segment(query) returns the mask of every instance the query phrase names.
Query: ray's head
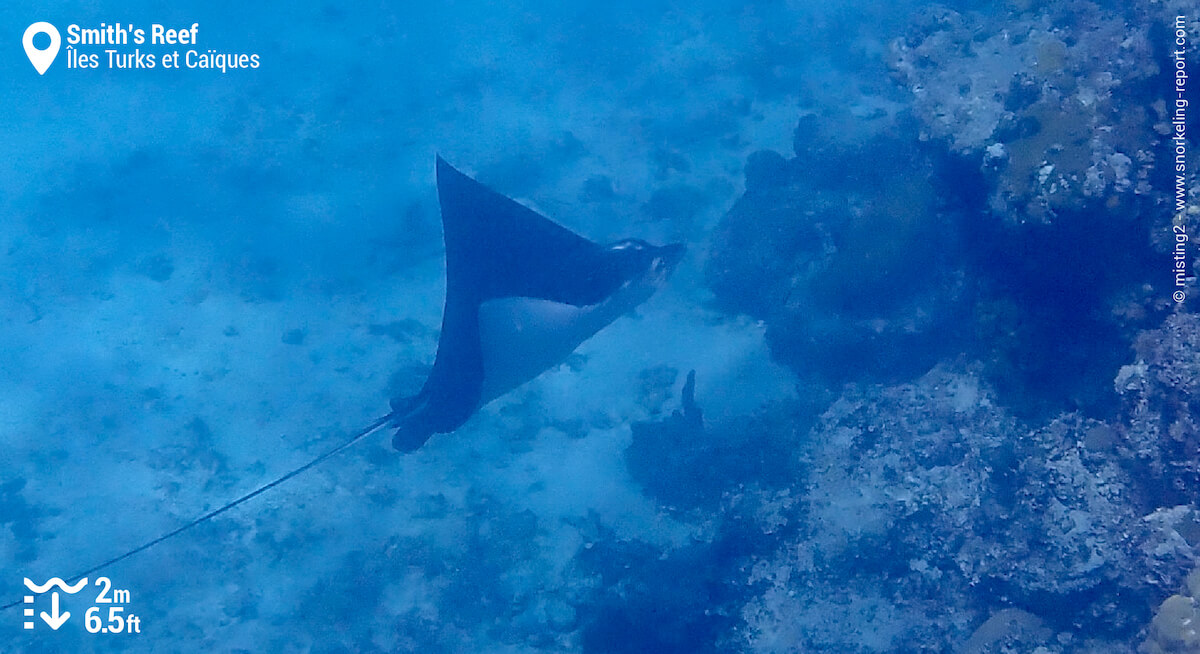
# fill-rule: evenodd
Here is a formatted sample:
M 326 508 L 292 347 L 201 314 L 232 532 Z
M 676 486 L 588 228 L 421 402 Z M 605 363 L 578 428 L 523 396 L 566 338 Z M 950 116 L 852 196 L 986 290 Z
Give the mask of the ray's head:
M 649 282 L 664 283 L 677 268 L 686 251 L 686 246 L 682 243 L 674 243 L 662 246 L 655 246 L 639 239 L 624 239 L 609 246 L 609 250 L 617 259 L 627 280 L 640 280 Z

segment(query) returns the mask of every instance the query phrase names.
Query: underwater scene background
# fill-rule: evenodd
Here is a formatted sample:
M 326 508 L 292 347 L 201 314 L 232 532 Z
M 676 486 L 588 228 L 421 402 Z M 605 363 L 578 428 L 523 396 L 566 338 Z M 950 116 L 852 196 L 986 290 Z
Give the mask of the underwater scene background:
M 0 212 L 0 600 L 0 652 L 41 652 L 1200 652 L 1200 330 L 1192 265 L 1200 199 L 1191 117 L 1179 120 L 1177 63 L 1196 72 L 1200 14 L 1190 1 L 726 2 L 498 3 L 173 3 L 58 2 L 0 9 Z M 388 400 L 421 387 L 437 346 L 445 286 L 434 155 L 590 239 L 688 243 L 688 255 L 664 290 L 581 346 L 566 362 L 483 408 L 462 428 L 400 455 L 380 433 L 282 486 L 103 571 L 141 633 L 92 633 L 85 618 L 98 590 L 59 597 L 70 619 L 51 630 L 49 590 L 25 605 L 26 579 L 65 578 L 147 542 L 306 462 L 388 411 Z M 104 23 L 198 27 L 197 51 L 258 54 L 258 68 L 109 68 L 102 45 L 98 69 L 69 68 L 66 26 Z M 17 45 L 33 21 L 54 23 L 65 39 L 58 60 L 40 76 Z

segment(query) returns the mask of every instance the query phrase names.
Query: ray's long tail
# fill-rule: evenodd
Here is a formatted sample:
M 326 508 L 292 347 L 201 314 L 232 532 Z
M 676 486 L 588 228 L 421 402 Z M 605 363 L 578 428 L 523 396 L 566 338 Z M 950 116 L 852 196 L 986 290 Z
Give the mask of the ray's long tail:
M 302 465 L 240 497 L 142 545 L 78 573 L 67 580 L 68 585 L 146 550 L 162 542 L 172 538 L 260 495 L 311 469 L 328 459 L 342 452 L 376 431 L 389 422 L 394 417 L 395 411 L 379 418 L 341 443 Z M 0 610 L 6 610 L 24 602 L 20 600 L 0 605 Z

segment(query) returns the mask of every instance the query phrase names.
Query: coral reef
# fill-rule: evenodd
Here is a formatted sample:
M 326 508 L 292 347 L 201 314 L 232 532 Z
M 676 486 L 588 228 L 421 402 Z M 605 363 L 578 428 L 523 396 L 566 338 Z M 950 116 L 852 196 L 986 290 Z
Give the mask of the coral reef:
M 804 377 L 812 376 L 836 386 L 853 379 L 895 380 L 922 373 L 940 358 L 954 352 L 962 335 L 957 333 L 964 289 L 959 270 L 960 258 L 952 218 L 942 212 L 936 190 L 927 175 L 911 175 L 911 168 L 933 165 L 911 139 L 882 135 L 856 145 L 797 143 L 796 156 L 788 161 L 777 153 L 761 152 L 751 156 L 746 165 L 746 192 L 719 223 L 706 270 L 707 280 L 723 310 L 748 314 L 766 322 L 773 356 Z M 804 118 L 797 130 L 797 140 L 809 139 L 821 126 Z
M 941 142 L 984 171 L 991 185 L 989 202 L 994 214 L 1012 222 L 1051 222 L 1057 212 L 1096 208 L 1127 211 L 1134 196 L 1149 194 L 1160 136 L 1152 128 L 1158 118 L 1145 107 L 1139 92 L 1160 73 L 1149 35 L 1151 21 L 1128 24 L 1126 16 L 1086 0 L 1061 3 L 1039 3 L 997 16 L 961 13 L 942 7 L 928 8 L 907 35 L 891 42 L 888 63 L 898 80 L 913 93 L 913 111 L 920 121 L 922 138 Z M 1096 59 L 1104 52 L 1103 65 Z
M 1021 412 L 1021 405 L 1053 416 L 1054 406 L 1068 403 L 1097 415 L 1115 403 L 1106 385 L 1131 334 L 1149 325 L 1165 306 L 1160 254 L 1168 248 L 1169 194 L 1163 159 L 1165 108 L 1146 101 L 1160 96 L 1164 86 L 1159 9 L 1140 3 L 1120 8 L 1085 0 L 1060 3 L 1014 3 L 996 14 L 931 7 L 913 21 L 907 34 L 892 41 L 886 58 L 895 80 L 910 92 L 912 113 L 922 140 L 958 162 L 960 186 L 970 189 L 964 207 L 969 279 L 979 287 L 977 332 L 993 349 L 988 376 Z M 1081 346 L 1065 347 L 1058 338 L 1065 330 L 1077 334 Z M 1100 259 L 1112 266 L 1090 265 Z
M 1138 650 L 1139 654 L 1165 654 L 1170 653 L 1193 654 L 1200 653 L 1200 607 L 1196 598 L 1200 595 L 1200 568 L 1196 568 L 1188 575 L 1185 586 L 1181 593 L 1172 595 L 1161 603 L 1150 625 L 1148 638 L 1142 643 Z
M 1135 342 L 1136 360 L 1120 369 L 1115 381 L 1116 391 L 1123 397 L 1124 419 L 1119 428 L 1121 452 L 1150 487 L 1154 499 L 1170 504 L 1180 503 L 1200 504 L 1200 462 L 1196 459 L 1200 448 L 1200 406 L 1197 393 L 1200 389 L 1200 316 L 1193 314 L 1176 314 L 1169 317 L 1160 328 L 1143 332 Z
M 1049 642 L 1052 634 L 1041 619 L 1026 611 L 1010 608 L 997 611 L 975 630 L 962 648 L 963 654 L 984 654 L 992 652 L 1019 651 L 1031 651 L 1038 652 L 1041 644 Z M 1046 647 L 1040 647 L 1040 653 L 1050 652 Z
M 796 539 L 757 559 L 747 583 L 761 590 L 743 609 L 746 641 L 759 651 L 786 651 L 772 642 L 802 643 L 805 647 L 841 649 L 851 645 L 844 637 L 787 625 L 807 625 L 818 619 L 841 621 L 847 630 L 864 628 L 856 618 L 835 617 L 822 603 L 839 587 L 849 603 L 871 601 L 871 580 L 888 579 L 888 608 L 873 625 L 876 648 L 855 644 L 854 651 L 942 650 L 966 642 L 970 651 L 1001 651 L 992 645 L 1015 637 L 1023 648 L 1048 647 L 1047 651 L 1088 651 L 1096 642 L 1129 643 L 1150 617 L 1144 610 L 1165 589 L 1173 588 L 1198 551 L 1196 512 L 1187 506 L 1142 515 L 1141 502 L 1146 490 L 1115 457 L 1121 439 L 1112 425 L 1068 413 L 1038 428 L 1027 427 L 1004 410 L 976 371 L 938 368 L 911 384 L 850 389 L 819 418 L 802 447 L 803 486 L 791 494 L 800 500 L 783 515 L 804 517 Z M 1020 628 L 1008 635 L 997 615 L 1013 617 Z M 946 615 L 945 606 L 961 607 L 959 612 Z M 991 615 L 993 628 L 978 631 Z
M 720 652 L 729 650 L 721 642 L 731 629 L 734 619 L 725 609 L 740 590 L 728 582 L 729 565 L 721 539 L 687 546 L 665 555 L 643 543 L 619 541 L 610 535 L 580 556 L 581 567 L 598 578 L 597 598 L 591 599 L 580 637 L 583 651 L 639 654 L 643 652 Z
M 1168 194 L 1162 165 L 1164 108 L 1145 101 L 1161 90 L 1155 8 L 1072 0 L 1064 3 L 1011 3 L 996 14 L 927 7 L 885 54 L 893 79 L 910 95 L 911 108 L 882 120 L 890 129 L 849 136 L 839 133 L 834 111 L 807 113 L 799 120 L 791 159 L 775 152 L 756 152 L 745 163 L 746 191 L 718 226 L 705 274 L 720 309 L 763 320 L 773 356 L 796 372 L 817 419 L 800 442 L 795 479 L 702 504 L 745 515 L 775 546 L 743 551 L 751 595 L 741 607 L 740 637 L 751 651 L 1132 651 L 1155 606 L 1200 556 L 1200 439 L 1195 402 L 1200 376 L 1200 319 L 1172 314 L 1161 283 Z M 1183 624 L 1195 602 L 1181 597 L 1161 611 L 1153 635 Z M 648 443 L 673 431 L 665 424 L 635 430 L 636 459 L 655 451 Z M 651 494 L 684 486 L 669 474 L 646 485 Z M 1177 633 L 1155 647 L 1177 652 L 1188 640 Z M 705 469 L 698 460 L 665 470 Z M 739 506 L 733 497 L 759 505 L 757 512 Z M 711 428 L 691 436 L 707 443 Z
M 876 121 L 887 127 L 849 135 L 835 128 L 845 122 L 836 112 L 804 113 L 796 130 L 793 159 L 771 152 L 754 153 L 746 163 L 746 192 L 718 225 L 706 273 L 719 307 L 765 321 L 773 355 L 802 376 L 836 389 L 845 382 L 904 382 L 959 354 L 987 363 L 983 374 L 1017 415 L 1042 421 L 1068 407 L 1107 420 L 1116 404 L 1110 381 L 1133 335 L 1159 320 L 1167 307 L 1162 261 L 1168 193 L 1160 160 L 1162 115 L 1146 107 L 1145 96 L 1162 79 L 1150 38 L 1155 24 L 1145 6 L 1121 10 L 1082 0 L 1063 3 L 1018 3 L 994 14 L 926 8 L 910 24 L 906 35 L 892 41 L 886 57 L 893 79 L 909 98 L 910 108 Z
M 797 423 L 794 407 L 771 407 L 754 416 L 743 417 L 733 424 L 705 425 L 702 412 L 695 400 L 696 372 L 690 371 L 683 386 L 680 408 L 663 420 L 632 424 L 632 440 L 624 455 L 630 474 L 646 493 L 667 509 L 682 512 L 720 509 L 730 493 L 744 488 L 775 489 L 788 486 L 796 476 L 793 448 Z

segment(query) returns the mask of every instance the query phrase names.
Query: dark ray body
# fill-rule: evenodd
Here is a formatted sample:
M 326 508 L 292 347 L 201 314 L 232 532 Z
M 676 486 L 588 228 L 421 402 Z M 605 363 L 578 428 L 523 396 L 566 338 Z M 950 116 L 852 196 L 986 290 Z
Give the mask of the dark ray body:
M 510 368 L 515 362 L 503 352 L 484 351 L 487 346 L 518 352 L 532 344 L 516 342 L 536 336 L 538 351 L 569 354 L 583 340 L 648 297 L 665 280 L 683 255 L 682 243 L 659 247 L 631 239 L 608 246 L 599 245 L 465 176 L 439 157 L 437 161 L 437 183 L 446 252 L 446 296 L 441 333 L 434 366 L 423 388 L 416 396 L 392 399 L 395 448 L 407 451 L 416 449 L 433 434 L 451 432 L 461 426 L 480 406 L 559 361 L 535 362 L 531 371 L 487 370 L 488 365 Z

